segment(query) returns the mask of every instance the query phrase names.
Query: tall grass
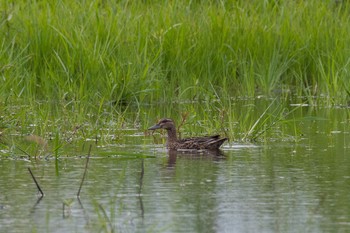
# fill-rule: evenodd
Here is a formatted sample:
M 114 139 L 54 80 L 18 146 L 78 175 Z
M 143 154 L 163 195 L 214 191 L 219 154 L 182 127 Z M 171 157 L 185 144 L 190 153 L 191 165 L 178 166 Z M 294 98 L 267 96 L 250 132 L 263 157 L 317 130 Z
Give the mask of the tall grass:
M 349 67 L 349 60 L 348 56 L 350 40 L 349 12 L 347 0 L 338 4 L 334 1 L 225 1 L 205 1 L 195 2 L 163 1 L 148 3 L 137 1 L 61 1 L 53 3 L 38 1 L 3 1 L 2 6 L 2 18 L 0 32 L 2 36 L 1 47 L 1 71 L 3 82 L 1 92 L 3 99 L 12 95 L 16 97 L 42 99 L 91 101 L 114 101 L 118 103 L 122 101 L 160 101 L 179 97 L 185 99 L 201 95 L 201 88 L 208 89 L 212 85 L 232 90 L 231 95 L 254 95 L 256 91 L 268 94 L 284 85 L 298 88 L 300 93 L 311 86 L 318 85 L 317 93 L 345 95 L 344 86 L 350 85 L 346 78 Z
M 332 103 L 345 103 L 349 97 L 350 81 L 348 77 L 350 44 L 349 1 L 290 1 L 286 0 L 278 1 L 143 1 L 73 1 L 63 0 L 51 2 L 41 1 L 1 1 L 0 36 L 0 99 L 6 105 L 26 102 L 35 113 L 34 117 L 23 117 L 23 122 L 38 119 L 45 128 L 49 125 L 49 119 L 61 117 L 72 122 L 70 126 L 88 121 L 100 126 L 100 121 L 116 119 L 123 123 L 123 115 L 130 104 L 151 104 L 190 100 L 209 100 L 221 99 L 219 111 L 229 111 L 231 105 L 230 98 L 237 96 L 256 96 L 261 94 L 273 96 L 282 92 L 309 97 L 311 102 L 313 96 L 331 96 Z M 49 103 L 41 118 L 36 118 L 42 102 Z M 238 119 L 231 115 L 232 122 Z

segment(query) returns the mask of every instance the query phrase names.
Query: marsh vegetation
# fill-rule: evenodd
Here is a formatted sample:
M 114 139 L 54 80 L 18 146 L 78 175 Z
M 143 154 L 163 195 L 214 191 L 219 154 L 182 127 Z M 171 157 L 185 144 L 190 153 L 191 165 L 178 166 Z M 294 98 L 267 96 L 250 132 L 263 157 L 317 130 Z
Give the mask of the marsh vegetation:
M 105 140 L 119 136 L 124 128 L 138 128 L 142 131 L 150 124 L 162 117 L 172 117 L 181 122 L 181 115 L 187 115 L 187 131 L 195 132 L 201 127 L 208 131 L 220 131 L 231 138 L 239 139 L 256 138 L 266 132 L 262 130 L 285 120 L 286 115 L 295 118 L 296 105 L 308 105 L 315 109 L 321 106 L 348 106 L 350 83 L 348 77 L 350 44 L 349 5 L 347 1 L 192 1 L 188 2 L 176 1 L 63 1 L 51 2 L 3 1 L 1 5 L 0 50 L 1 74 L 0 101 L 2 131 L 23 134 L 33 133 L 46 138 L 69 138 L 69 134 L 77 129 L 84 130 L 83 139 L 101 137 Z

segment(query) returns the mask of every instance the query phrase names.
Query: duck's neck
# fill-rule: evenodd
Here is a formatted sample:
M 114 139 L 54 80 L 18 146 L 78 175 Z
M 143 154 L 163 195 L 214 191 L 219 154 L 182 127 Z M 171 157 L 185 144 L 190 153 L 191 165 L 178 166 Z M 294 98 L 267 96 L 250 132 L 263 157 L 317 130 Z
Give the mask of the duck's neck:
M 176 129 L 177 128 L 173 127 L 172 128 L 167 130 L 168 137 L 167 138 L 167 144 L 177 142 L 177 136 Z

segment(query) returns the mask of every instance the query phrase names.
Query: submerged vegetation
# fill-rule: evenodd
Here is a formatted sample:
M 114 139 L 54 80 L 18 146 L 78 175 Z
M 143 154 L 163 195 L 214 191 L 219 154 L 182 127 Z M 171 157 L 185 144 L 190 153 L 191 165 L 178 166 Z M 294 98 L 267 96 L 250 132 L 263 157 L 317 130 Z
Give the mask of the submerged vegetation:
M 132 128 L 143 128 L 161 117 L 177 117 L 190 112 L 188 120 L 194 122 L 209 120 L 210 124 L 205 125 L 207 131 L 223 130 L 228 137 L 245 138 L 255 138 L 276 122 L 281 122 L 283 117 L 293 113 L 295 109 L 286 109 L 292 98 L 297 103 L 347 105 L 350 93 L 349 71 L 350 67 L 350 3 L 346 1 L 327 0 L 293 1 L 258 1 L 118 1 L 101 0 L 95 1 L 15 1 L 7 0 L 1 2 L 0 35 L 0 97 L 1 127 L 25 133 L 33 133 L 48 138 L 52 137 L 66 140 L 70 134 L 76 135 L 76 130 L 85 125 L 90 125 L 79 136 L 85 138 L 95 135 L 116 135 L 115 131 L 127 125 Z M 250 106 L 259 95 L 269 100 L 260 107 Z M 247 111 L 247 115 L 240 114 L 243 107 L 255 109 Z M 236 103 L 237 98 L 244 99 L 242 106 Z M 273 99 L 278 99 L 273 107 L 269 107 Z M 176 103 L 186 103 L 179 107 Z

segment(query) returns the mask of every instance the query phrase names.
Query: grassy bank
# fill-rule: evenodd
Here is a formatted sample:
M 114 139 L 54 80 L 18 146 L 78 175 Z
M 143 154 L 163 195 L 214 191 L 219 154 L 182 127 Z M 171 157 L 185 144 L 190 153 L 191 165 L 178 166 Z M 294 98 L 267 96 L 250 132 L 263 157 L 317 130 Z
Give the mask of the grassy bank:
M 1 1 L 0 42 L 0 72 L 1 78 L 0 95 L 2 112 L 9 113 L 4 123 L 14 125 L 18 122 L 41 125 L 39 134 L 54 130 L 46 128 L 58 124 L 72 128 L 75 124 L 89 123 L 96 130 L 103 124 L 113 121 L 118 122 L 116 127 L 123 125 L 130 104 L 134 108 L 141 105 L 193 100 L 210 105 L 214 100 L 218 106 L 215 115 L 219 117 L 220 112 L 227 114 L 225 120 L 232 123 L 242 120 L 231 112 L 231 98 L 238 96 L 281 96 L 284 100 L 294 95 L 306 97 L 303 101 L 315 101 L 314 96 L 333 104 L 346 104 L 350 89 L 349 69 L 350 35 L 350 7 L 348 1 L 259 1 L 76 1 L 61 0 L 50 3 L 43 1 L 22 1 Z M 259 118 L 255 118 L 247 127 L 247 131 Z M 14 106 L 23 106 L 27 109 L 13 110 Z M 148 122 L 151 115 L 140 121 Z M 141 114 L 136 111 L 135 122 Z

